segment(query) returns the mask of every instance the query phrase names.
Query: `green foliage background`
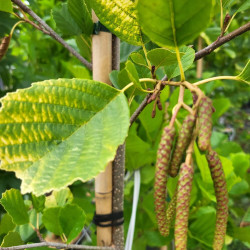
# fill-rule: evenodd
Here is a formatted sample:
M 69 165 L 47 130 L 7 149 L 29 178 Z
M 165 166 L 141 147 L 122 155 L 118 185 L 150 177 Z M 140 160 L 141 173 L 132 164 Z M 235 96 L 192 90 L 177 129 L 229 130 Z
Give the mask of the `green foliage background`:
M 230 214 L 225 249 L 250 249 L 250 227 L 239 228 L 241 221 L 250 222 L 250 184 L 249 167 L 250 137 L 249 133 L 250 97 L 249 87 L 243 83 L 226 80 L 218 80 L 206 84 L 200 88 L 213 100 L 216 111 L 213 116 L 214 128 L 212 138 L 212 146 L 220 154 L 226 174 L 230 198 Z M 75 78 L 90 79 L 92 74 L 64 49 L 61 45 L 28 24 L 21 24 L 15 31 L 7 54 L 0 63 L 0 92 L 1 96 L 20 88 L 28 87 L 33 82 L 49 79 L 66 78 Z M 130 216 L 133 193 L 133 170 L 140 169 L 142 180 L 133 249 L 142 250 L 148 246 L 157 247 L 170 244 L 173 237 L 173 231 L 168 238 L 161 237 L 157 230 L 153 201 L 154 168 L 156 152 L 165 118 L 163 112 L 157 112 L 156 117 L 151 119 L 152 103 L 144 110 L 137 121 L 133 125 L 126 140 L 126 160 L 127 178 L 125 184 L 125 232 L 127 229 Z M 195 153 L 196 163 L 196 175 L 192 190 L 189 225 L 190 223 L 188 249 L 211 249 L 215 219 L 215 199 L 211 180 L 207 171 L 204 167 L 204 156 L 196 149 Z M 60 235 L 57 230 L 60 226 L 54 229 L 49 226 L 51 213 L 74 206 L 77 211 L 86 219 L 85 225 L 90 227 L 94 232 L 95 228 L 91 222 L 94 213 L 93 196 L 93 182 L 85 183 L 76 182 L 61 193 L 55 192 L 50 196 L 37 199 L 26 194 L 24 203 L 27 209 L 27 213 L 32 224 L 36 224 L 36 213 L 40 215 L 39 222 L 45 235 L 47 229 Z M 243 34 L 218 49 L 204 58 L 203 78 L 221 75 L 239 75 L 249 58 L 249 35 Z M 77 29 L 74 34 L 65 32 L 55 22 L 55 13 L 61 12 L 61 4 L 67 1 L 29 0 L 30 8 L 40 16 L 68 42 L 90 61 L 90 50 L 83 45 L 82 41 L 91 41 Z M 112 72 L 111 79 L 115 87 L 121 88 L 131 80 L 126 70 L 129 66 L 131 61 L 135 61 L 139 54 L 131 56 L 132 52 L 142 53 L 143 48 L 121 41 L 121 72 Z M 0 241 L 6 236 L 9 231 L 14 231 L 6 239 L 11 238 L 20 243 L 19 233 L 23 242 L 35 242 L 37 237 L 27 224 L 17 226 L 13 224 L 1 206 Z M 205 46 L 216 40 L 220 33 L 219 22 L 219 3 L 214 6 L 212 19 L 207 29 L 201 33 Z M 1 194 L 11 188 L 19 188 L 20 182 L 13 173 L 0 171 L 0 188 Z M 8 13 L 0 12 L 0 37 L 8 34 L 16 19 Z M 170 102 L 169 113 L 177 101 L 178 91 L 172 88 L 165 88 L 161 96 L 162 100 Z M 237 15 L 229 28 L 229 32 L 248 22 L 250 18 L 246 11 Z M 189 82 L 196 82 L 196 62 L 191 67 L 185 74 Z M 145 77 L 151 72 L 141 65 L 135 65 L 139 77 Z M 131 113 L 136 109 L 145 95 L 141 94 L 136 96 L 131 105 Z M 231 6 L 228 10 L 231 15 L 242 5 L 242 1 L 231 1 Z M 176 184 L 176 178 L 169 180 L 168 188 L 171 198 Z M 159 68 L 156 75 L 160 79 L 164 74 L 164 68 Z M 145 46 L 149 50 L 157 48 L 154 43 L 150 42 Z M 197 52 L 197 39 L 189 42 Z M 185 97 L 186 103 L 192 103 L 191 97 L 188 93 Z M 178 116 L 180 123 L 186 113 L 182 111 Z M 91 234 L 92 242 L 86 243 L 95 245 L 95 234 Z M 58 216 L 56 223 L 64 223 Z M 74 232 L 63 232 L 68 235 L 74 235 Z M 44 208 L 46 213 L 41 214 Z M 18 236 L 14 232 L 19 232 Z

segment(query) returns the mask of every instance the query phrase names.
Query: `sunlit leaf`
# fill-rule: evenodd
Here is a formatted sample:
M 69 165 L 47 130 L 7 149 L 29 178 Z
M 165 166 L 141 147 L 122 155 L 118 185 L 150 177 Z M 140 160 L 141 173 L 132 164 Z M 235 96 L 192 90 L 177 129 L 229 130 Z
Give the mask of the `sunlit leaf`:
M 135 4 L 133 1 L 129 0 L 91 0 L 92 6 L 101 23 L 106 26 L 109 30 L 123 40 L 134 45 L 138 45 L 142 44 L 141 39 L 141 33 L 135 8 Z
M 71 79 L 59 79 L 40 82 L 27 89 L 23 89 L 14 93 L 10 93 L 2 99 L 2 107 L 0 113 L 0 146 L 1 168 L 10 171 L 15 171 L 18 177 L 23 180 L 21 188 L 23 193 L 34 191 L 37 196 L 55 189 L 61 189 L 77 180 L 87 181 L 103 171 L 107 163 L 114 158 L 118 146 L 124 142 L 129 126 L 129 112 L 126 98 L 123 93 L 103 83 L 89 80 Z

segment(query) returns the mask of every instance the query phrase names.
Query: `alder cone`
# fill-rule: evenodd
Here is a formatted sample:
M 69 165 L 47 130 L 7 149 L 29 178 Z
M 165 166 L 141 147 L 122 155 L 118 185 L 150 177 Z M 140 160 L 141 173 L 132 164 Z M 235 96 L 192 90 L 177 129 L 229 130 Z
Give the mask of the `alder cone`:
M 203 97 L 200 102 L 198 110 L 198 145 L 200 149 L 200 150 L 204 151 L 208 150 L 208 149 L 210 145 L 210 140 L 212 132 L 212 114 L 214 110 L 212 104 L 212 100 L 207 97 Z
M 172 158 L 171 164 L 170 165 L 169 174 L 171 177 L 175 177 L 178 173 L 180 164 L 181 164 L 183 156 L 192 138 L 194 125 L 195 125 L 195 121 L 196 119 L 194 115 L 190 114 L 188 115 L 187 115 L 183 122 L 183 124 L 180 131 Z
M 172 127 L 171 128 L 167 126 L 167 127 L 164 128 L 163 132 L 157 153 L 156 169 L 155 178 L 154 191 L 155 209 L 158 226 L 161 235 L 166 236 L 169 234 L 169 230 L 166 224 L 166 193 L 167 175 L 169 162 L 170 158 L 171 150 L 175 134 L 175 129 L 176 128 Z
M 192 183 L 194 170 L 193 172 L 193 166 L 185 163 L 181 164 L 180 175 L 178 182 L 177 198 L 176 205 L 176 209 L 175 230 L 175 240 L 176 250 L 179 250 L 186 249 L 187 245 L 188 220 L 189 212 L 189 205 L 191 193 Z
M 209 150 L 206 156 L 211 173 L 212 178 L 214 183 L 215 194 L 217 202 L 217 206 L 216 223 L 215 233 L 213 245 L 213 249 L 218 250 L 222 249 L 223 246 L 226 233 L 228 214 L 228 195 L 226 181 L 222 166 L 222 164 L 217 153 L 213 150 Z
M 0 61 L 6 53 L 8 49 L 11 38 L 11 36 L 5 36 L 2 40 L 0 46 Z

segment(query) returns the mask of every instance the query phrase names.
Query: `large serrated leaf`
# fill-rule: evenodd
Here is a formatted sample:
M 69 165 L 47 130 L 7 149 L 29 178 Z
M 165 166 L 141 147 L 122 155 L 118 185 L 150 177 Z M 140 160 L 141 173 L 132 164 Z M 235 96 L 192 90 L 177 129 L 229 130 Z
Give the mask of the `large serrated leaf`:
M 57 8 L 52 11 L 53 18 L 56 23 L 57 28 L 65 35 L 79 35 L 83 32 L 82 31 L 79 26 L 78 26 L 69 12 L 67 4 L 62 4 L 61 8 L 59 9 Z
M 135 11 L 135 6 L 134 1 L 128 0 L 92 0 L 92 6 L 101 23 L 107 27 L 110 31 L 123 40 L 131 44 L 136 45 L 142 45 L 141 38 L 141 32 L 136 12 Z
M 205 29 L 210 19 L 210 13 L 212 6 L 212 0 L 205 0 L 201 1 L 193 0 L 167 0 L 157 0 L 153 1 L 143 0 L 138 0 L 137 9 L 138 10 L 139 22 L 142 28 L 143 32 L 154 42 L 161 46 L 165 46 L 174 47 L 184 45 L 192 40 L 197 37 L 202 30 Z
M 0 148 L 1 168 L 8 171 L 15 171 L 17 176 L 23 180 L 21 188 L 23 193 L 30 192 L 39 195 L 54 189 L 61 189 L 77 180 L 87 181 L 105 169 L 106 164 L 114 158 L 117 147 L 124 142 L 129 126 L 129 111 L 125 94 L 103 83 L 89 80 L 71 79 L 59 79 L 35 83 L 32 87 L 7 94 L 2 100 L 2 107 L 0 113 Z
M 82 31 L 84 34 L 91 35 L 93 31 L 93 24 L 90 11 L 84 0 L 68 0 L 68 9 L 75 22 L 76 22 L 78 26 Z
M 21 225 L 29 222 L 29 217 L 25 206 L 24 201 L 21 194 L 19 190 L 15 189 L 11 189 L 9 190 L 8 190 L 3 194 L 1 199 L 0 202 L 4 208 L 12 218 L 13 222 L 18 225 Z

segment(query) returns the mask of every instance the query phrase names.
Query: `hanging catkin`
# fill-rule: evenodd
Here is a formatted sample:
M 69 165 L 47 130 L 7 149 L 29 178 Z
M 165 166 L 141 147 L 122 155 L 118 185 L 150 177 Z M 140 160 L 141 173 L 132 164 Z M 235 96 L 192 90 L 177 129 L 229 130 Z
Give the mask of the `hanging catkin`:
M 181 166 L 180 171 L 180 176 L 178 182 L 178 189 L 177 194 L 176 209 L 175 230 L 175 240 L 176 250 L 181 250 L 186 249 L 187 243 L 188 222 L 189 210 L 189 205 L 191 193 L 192 184 L 193 176 L 193 166 L 185 163 L 184 162 Z
M 207 97 L 203 97 L 200 102 L 198 110 L 198 145 L 200 149 L 200 150 L 205 151 L 209 148 L 210 144 L 210 139 L 212 131 L 212 115 L 213 111 L 212 100 Z
M 178 192 L 175 192 L 169 204 L 168 205 L 166 213 L 166 224 L 168 228 L 168 233 L 169 233 L 173 219 L 174 219 L 176 209 L 177 193 Z
M 196 120 L 195 116 L 191 114 L 187 115 L 183 122 L 183 124 L 180 130 L 179 134 L 175 148 L 171 162 L 169 170 L 169 175 L 173 177 L 175 177 L 178 173 L 180 165 L 182 161 L 183 156 L 191 140 L 193 133 L 193 129 L 195 124 L 195 120 Z
M 155 208 L 159 231 L 160 231 L 161 235 L 166 236 L 167 236 L 169 232 L 168 228 L 166 224 L 166 193 L 167 175 L 168 167 L 170 158 L 171 150 L 175 134 L 175 128 L 173 127 L 165 127 L 163 131 L 163 132 L 157 153 L 156 169 L 155 178 L 154 190 Z
M 211 173 L 212 178 L 214 183 L 215 194 L 217 202 L 216 226 L 215 230 L 215 234 L 214 238 L 213 247 L 214 250 L 218 250 L 222 249 L 223 246 L 226 233 L 228 214 L 228 197 L 226 181 L 221 162 L 218 155 L 215 151 L 211 150 L 209 150 L 206 156 Z

